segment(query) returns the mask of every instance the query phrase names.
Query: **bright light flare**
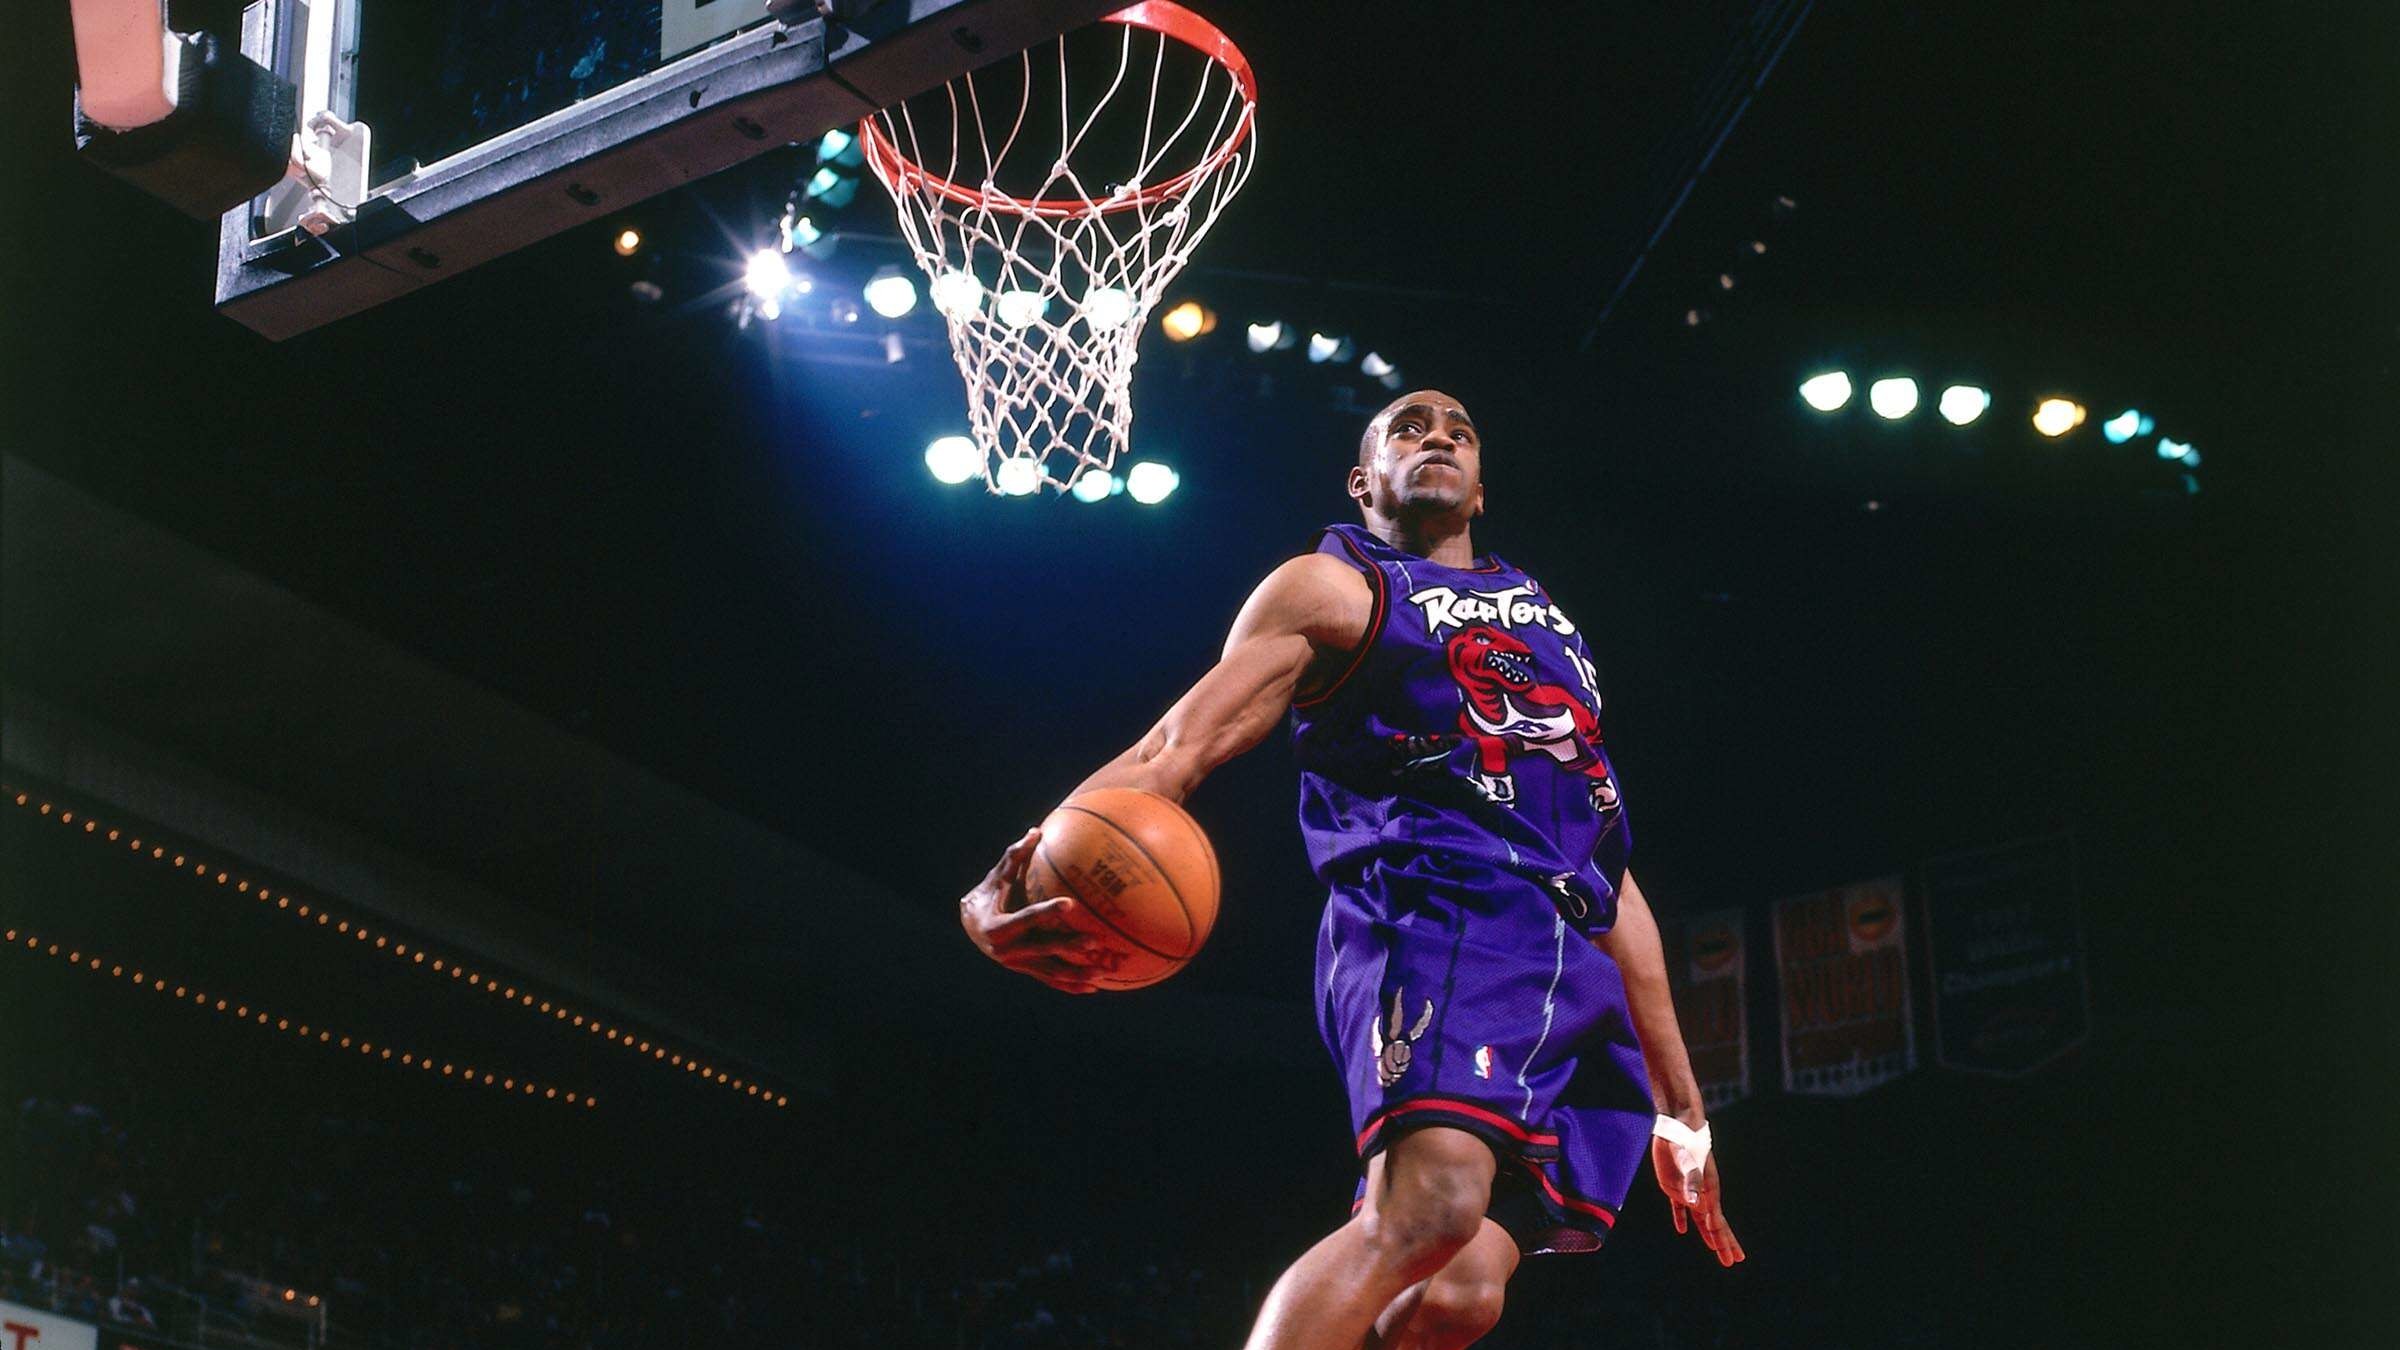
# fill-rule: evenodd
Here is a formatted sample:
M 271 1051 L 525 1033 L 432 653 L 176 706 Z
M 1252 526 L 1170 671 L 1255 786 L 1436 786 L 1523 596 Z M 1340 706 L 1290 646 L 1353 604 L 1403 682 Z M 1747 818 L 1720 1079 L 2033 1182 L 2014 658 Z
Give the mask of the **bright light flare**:
M 1123 325 L 1132 317 L 1134 307 L 1131 295 L 1120 287 L 1094 287 L 1085 294 L 1081 309 L 1083 317 L 1088 327 L 1096 331 L 1105 331 Z
M 2128 409 L 2102 423 L 2101 428 L 2103 436 L 2110 444 L 2124 444 L 2152 430 L 2153 422 L 2151 418 L 2134 409 Z
M 1261 354 L 1290 344 L 1292 337 L 1283 322 L 1271 320 L 1261 323 L 1253 323 L 1246 326 L 1245 335 L 1246 344 L 1251 352 Z
M 1311 363 L 1320 364 L 1347 360 L 1354 350 L 1351 340 L 1347 337 L 1322 333 L 1311 333 L 1308 339 L 1306 352 L 1307 358 Z
M 968 436 L 948 435 L 936 439 L 928 445 L 925 455 L 926 465 L 939 481 L 952 485 L 962 484 L 980 476 L 984 460 L 982 452 Z
M 930 297 L 935 310 L 955 320 L 979 311 L 985 289 L 978 278 L 966 271 L 950 270 L 937 275 L 930 285 Z
M 1905 377 L 1893 377 L 1874 381 L 1869 388 L 1868 397 L 1869 405 L 1876 414 L 1888 420 L 1897 420 L 1911 414 L 1919 405 L 1919 392 L 1915 380 Z
M 1121 488 L 1122 484 L 1113 474 L 1103 470 L 1087 467 L 1074 481 L 1070 488 L 1071 495 L 1080 502 L 1095 503 L 1105 500 Z
M 1812 408 L 1820 412 L 1831 413 L 1845 407 L 1853 394 L 1852 382 L 1845 372 L 1835 371 L 1814 376 L 1804 381 L 1799 387 L 1800 396 Z
M 1369 378 L 1380 379 L 1392 373 L 1395 368 L 1392 362 L 1375 352 L 1370 351 L 1360 361 L 1361 372 Z
M 764 300 L 779 297 L 793 284 L 793 273 L 783 254 L 775 249 L 762 249 L 752 254 L 745 268 L 744 283 L 750 293 Z
M 1021 290 L 999 292 L 995 302 L 995 313 L 1002 323 L 1011 328 L 1022 329 L 1031 325 L 1045 316 L 1049 307 L 1049 298 L 1037 292 Z
M 1989 408 L 1991 396 L 1988 391 L 1976 386 L 1954 385 L 1945 388 L 1940 396 L 1937 407 L 1941 416 L 1952 425 L 1963 426 L 1973 423 Z
M 914 280 L 904 272 L 895 268 L 881 271 L 869 280 L 863 289 L 863 297 L 870 308 L 885 319 L 898 319 L 912 312 L 918 302 L 918 293 Z
M 1010 457 L 1000 464 L 995 476 L 995 483 L 1000 493 L 1009 496 L 1030 496 L 1039 489 L 1042 481 L 1041 471 L 1034 459 L 1023 457 Z
M 2082 424 L 2089 413 L 2084 406 L 2064 398 L 2049 398 L 2041 401 L 2031 419 L 2035 429 L 2045 437 L 2056 438 L 2064 435 Z
M 616 254 L 622 257 L 631 257 L 640 250 L 644 241 L 639 229 L 627 227 L 620 230 L 614 238 L 612 245 Z
M 1154 505 L 1164 501 L 1179 486 L 1180 476 L 1168 465 L 1153 461 L 1140 461 L 1130 467 L 1125 478 L 1126 491 L 1136 502 L 1146 505 Z
M 2156 449 L 2159 459 L 2182 462 L 2188 466 L 2197 467 L 2201 461 L 2200 453 L 2194 446 L 2165 437 L 2160 437 Z
M 1161 329 L 1172 342 L 1186 342 L 1213 331 L 1218 324 L 1218 317 L 1213 311 L 1193 300 L 1187 300 L 1170 309 L 1161 319 Z

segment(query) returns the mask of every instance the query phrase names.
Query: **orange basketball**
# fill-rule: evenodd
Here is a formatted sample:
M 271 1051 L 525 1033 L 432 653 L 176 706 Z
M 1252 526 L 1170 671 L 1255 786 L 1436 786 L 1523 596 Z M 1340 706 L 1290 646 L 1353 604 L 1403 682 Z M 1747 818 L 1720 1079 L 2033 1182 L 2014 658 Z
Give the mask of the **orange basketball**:
M 1085 928 L 1102 938 L 1096 984 L 1108 990 L 1151 986 L 1177 972 L 1203 947 L 1214 925 L 1219 901 L 1219 873 L 1213 847 L 1194 819 L 1176 803 L 1156 794 L 1133 788 L 1103 788 L 1076 795 L 1057 807 L 1043 822 L 1041 838 L 1025 879 L 1029 903 L 1067 894 L 1075 897 Z

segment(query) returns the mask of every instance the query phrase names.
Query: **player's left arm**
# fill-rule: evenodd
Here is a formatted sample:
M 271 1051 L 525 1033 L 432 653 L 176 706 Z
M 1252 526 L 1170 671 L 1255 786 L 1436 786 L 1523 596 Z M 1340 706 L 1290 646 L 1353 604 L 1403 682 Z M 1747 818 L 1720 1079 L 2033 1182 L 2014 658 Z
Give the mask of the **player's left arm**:
M 1649 1074 L 1656 1111 L 1695 1131 L 1707 1124 L 1700 1093 L 1675 1013 L 1657 923 L 1630 869 L 1618 894 L 1616 924 L 1592 942 L 1616 962 L 1623 978 L 1631 1019 Z M 1685 1175 L 1667 1138 L 1652 1138 L 1654 1172 L 1667 1196 L 1678 1233 L 1697 1223 L 1703 1241 L 1725 1267 L 1744 1259 L 1745 1253 L 1724 1217 L 1716 1158 L 1712 1149 L 1704 1160 L 1696 1183 Z

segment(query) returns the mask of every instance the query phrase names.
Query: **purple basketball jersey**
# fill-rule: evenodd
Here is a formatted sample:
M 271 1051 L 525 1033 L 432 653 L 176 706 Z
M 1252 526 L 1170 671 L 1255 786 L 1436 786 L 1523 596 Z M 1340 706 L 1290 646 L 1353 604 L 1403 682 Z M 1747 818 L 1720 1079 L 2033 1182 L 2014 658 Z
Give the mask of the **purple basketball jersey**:
M 1390 546 L 1357 525 L 1334 525 L 1319 546 L 1365 572 L 1376 597 L 1368 630 L 1332 687 L 1294 709 L 1302 829 L 1315 871 L 1330 889 L 1315 961 L 1320 1035 L 1342 1073 L 1361 1164 L 1411 1130 L 1439 1126 L 1479 1135 L 1499 1157 L 1489 1213 L 1529 1252 L 1598 1250 L 1647 1151 L 1651 1114 L 1646 1072 L 1615 962 L 1587 940 L 1612 925 L 1629 844 L 1615 783 L 1601 741 L 1596 673 L 1581 635 L 1533 579 L 1495 557 L 1471 569 L 1447 568 Z
M 1400 550 L 1358 525 L 1336 524 L 1325 529 L 1317 547 L 1362 569 L 1376 592 L 1369 629 L 1335 685 L 1294 708 L 1294 749 L 1301 773 L 1300 823 L 1313 868 L 1329 886 L 1357 877 L 1373 860 L 1441 854 L 1515 874 L 1557 892 L 1570 921 L 1584 932 L 1605 931 L 1612 921 L 1630 839 L 1601 734 L 1597 673 L 1582 635 L 1534 579 L 1494 555 L 1470 570 L 1443 566 Z

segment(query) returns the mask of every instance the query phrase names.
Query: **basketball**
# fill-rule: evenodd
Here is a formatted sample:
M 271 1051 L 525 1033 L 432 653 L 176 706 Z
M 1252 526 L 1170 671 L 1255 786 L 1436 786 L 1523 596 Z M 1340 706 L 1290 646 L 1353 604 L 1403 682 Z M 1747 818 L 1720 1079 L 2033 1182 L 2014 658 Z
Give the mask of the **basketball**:
M 1165 797 L 1134 788 L 1104 788 L 1076 795 L 1052 811 L 1042 824 L 1042 836 L 1026 875 L 1026 894 L 1032 903 L 1067 894 L 1076 898 L 1084 927 L 1104 940 L 1095 955 L 1099 967 L 1093 983 L 1107 990 L 1133 989 L 1155 984 L 1175 974 L 1203 947 L 1213 927 L 1219 900 L 1219 870 L 1211 842 L 1188 812 Z

